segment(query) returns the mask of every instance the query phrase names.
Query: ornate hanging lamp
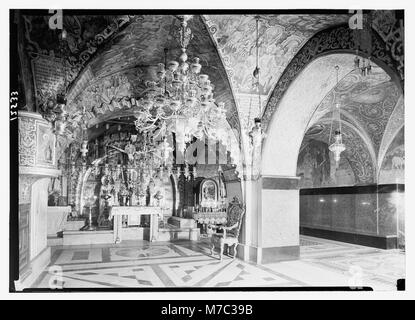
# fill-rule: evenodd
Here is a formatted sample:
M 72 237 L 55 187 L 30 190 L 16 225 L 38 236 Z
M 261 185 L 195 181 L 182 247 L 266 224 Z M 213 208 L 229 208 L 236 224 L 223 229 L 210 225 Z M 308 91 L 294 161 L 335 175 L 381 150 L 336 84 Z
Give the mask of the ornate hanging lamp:
M 83 109 L 83 122 L 81 130 L 82 130 L 82 140 L 81 147 L 80 151 L 83 158 L 85 159 L 89 151 L 88 148 L 87 126 L 86 111 L 85 107 L 84 106 Z
M 252 150 L 252 165 L 253 171 L 256 176 L 259 172 L 260 161 L 262 141 L 265 135 L 262 130 L 261 116 L 262 116 L 261 100 L 260 85 L 260 79 L 259 56 L 259 23 L 260 17 L 256 15 L 256 66 L 253 72 L 253 85 L 255 89 L 256 87 L 258 98 L 258 115 L 254 119 L 254 124 L 249 134 Z
M 205 135 L 210 138 L 218 138 L 218 129 L 224 119 L 226 122 L 226 111 L 224 103 L 216 103 L 213 95 L 214 87 L 207 74 L 201 74 L 202 66 L 199 58 L 195 57 L 189 62 L 187 51 L 188 46 L 193 37 L 193 35 L 188 23 L 192 15 L 181 15 L 176 17 L 181 21 L 178 31 L 178 39 L 181 53 L 177 60 L 167 61 L 167 49 L 164 50 L 164 63 L 159 63 L 156 74 L 158 78 L 154 81 L 148 81 L 143 96 L 138 100 L 139 107 L 136 113 L 136 120 L 135 124 L 138 131 L 150 131 L 162 126 L 170 129 L 183 139 L 185 143 L 190 142 L 193 136 L 200 139 Z
M 335 110 L 333 111 L 333 115 L 330 132 L 329 141 L 330 143 L 331 139 L 331 136 L 332 132 L 333 124 L 337 119 L 338 123 L 338 128 L 335 132 L 334 136 L 335 142 L 329 146 L 329 150 L 334 153 L 334 159 L 336 163 L 336 168 L 338 167 L 341 153 L 346 150 L 346 146 L 343 144 L 342 139 L 341 123 L 340 112 L 340 104 L 338 101 L 335 105 Z M 339 79 L 339 66 L 335 66 L 336 72 L 336 86 L 338 85 Z M 336 116 L 337 114 L 337 118 L 336 120 Z

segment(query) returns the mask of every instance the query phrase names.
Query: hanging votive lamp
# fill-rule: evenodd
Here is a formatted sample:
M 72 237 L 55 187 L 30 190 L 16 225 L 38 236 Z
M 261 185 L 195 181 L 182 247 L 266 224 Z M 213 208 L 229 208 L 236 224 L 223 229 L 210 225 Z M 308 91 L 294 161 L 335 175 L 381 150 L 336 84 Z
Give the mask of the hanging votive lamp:
M 338 129 L 335 133 L 334 138 L 335 138 L 335 142 L 329 146 L 329 150 L 334 153 L 334 159 L 336 162 L 337 167 L 340 160 L 340 156 L 343 151 L 345 151 L 346 147 L 345 146 L 342 142 L 342 135 L 340 131 Z

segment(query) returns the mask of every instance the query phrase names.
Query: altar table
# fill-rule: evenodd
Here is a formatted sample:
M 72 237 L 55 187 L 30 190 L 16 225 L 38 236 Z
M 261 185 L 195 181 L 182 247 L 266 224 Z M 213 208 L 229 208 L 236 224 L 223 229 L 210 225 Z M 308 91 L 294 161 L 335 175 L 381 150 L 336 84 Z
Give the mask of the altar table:
M 138 217 L 142 215 L 150 215 L 150 234 L 149 238 L 151 242 L 157 239 L 158 231 L 158 216 L 162 216 L 162 212 L 160 207 L 143 206 L 113 206 L 110 212 L 109 217 L 110 221 L 114 217 L 113 227 L 114 225 L 114 242 L 118 243 L 122 241 L 122 215 Z

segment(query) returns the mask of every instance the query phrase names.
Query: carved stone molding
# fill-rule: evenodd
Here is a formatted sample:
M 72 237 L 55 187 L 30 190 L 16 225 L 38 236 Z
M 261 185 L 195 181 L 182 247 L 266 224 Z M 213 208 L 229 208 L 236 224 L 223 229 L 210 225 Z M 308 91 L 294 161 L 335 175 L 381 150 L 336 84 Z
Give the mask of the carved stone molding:
M 19 129 L 18 134 L 19 138 L 18 142 L 19 158 L 19 203 L 26 203 L 30 202 L 30 193 L 32 184 L 41 178 L 50 177 L 57 177 L 61 172 L 57 169 L 55 153 L 56 143 L 56 136 L 51 132 L 49 123 L 42 118 L 40 114 L 29 112 L 19 112 Z
M 30 166 L 35 166 L 36 156 L 36 122 L 35 118 L 31 118 L 19 117 L 19 147 L 18 145 L 19 152 L 19 165 Z
M 20 175 L 19 178 L 19 204 L 28 203 L 30 203 L 31 197 L 31 187 L 35 181 L 36 183 L 36 181 L 41 178 L 35 176 L 25 175 Z
M 56 156 L 56 136 L 52 133 L 50 124 L 37 113 L 27 112 L 19 112 L 18 146 L 19 154 L 19 167 L 35 167 L 52 169 L 56 169 L 57 165 Z
M 278 106 L 281 99 L 295 78 L 303 71 L 305 67 L 315 59 L 326 54 L 340 52 L 348 52 L 355 53 L 358 46 L 355 42 L 355 38 L 351 29 L 346 25 L 324 30 L 319 32 L 306 43 L 291 61 L 278 81 L 265 108 L 262 119 L 263 126 L 266 131 L 272 117 Z M 392 79 L 399 81 L 403 89 L 403 70 L 399 65 L 400 62 L 395 58 L 390 50 L 390 46 L 385 43 L 376 32 L 372 32 L 372 39 L 371 56 L 374 62 L 383 67 L 387 67 Z M 359 50 L 359 54 L 367 56 L 367 52 Z

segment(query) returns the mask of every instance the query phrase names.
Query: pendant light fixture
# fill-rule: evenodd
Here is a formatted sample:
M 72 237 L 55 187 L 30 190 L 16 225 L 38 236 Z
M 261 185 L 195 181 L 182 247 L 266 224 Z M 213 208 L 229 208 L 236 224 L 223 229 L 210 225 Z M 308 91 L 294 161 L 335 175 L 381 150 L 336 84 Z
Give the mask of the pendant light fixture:
M 83 123 L 81 128 L 82 132 L 82 142 L 80 151 L 83 158 L 85 159 L 88 153 L 88 140 L 87 125 L 86 110 L 84 106 L 83 109 L 83 119 L 84 123 Z
M 329 139 L 329 143 L 331 142 L 331 138 L 333 126 L 333 124 L 337 119 L 338 123 L 338 127 L 334 135 L 334 143 L 329 146 L 329 150 L 334 153 L 334 159 L 336 163 L 336 168 L 338 168 L 341 153 L 346 150 L 346 148 L 342 141 L 341 121 L 340 114 L 340 108 L 341 106 L 339 102 L 337 101 L 335 105 L 335 110 L 333 110 L 333 114 L 331 126 Z M 339 79 L 339 66 L 335 65 L 336 75 L 336 86 L 338 85 Z
M 254 119 L 254 124 L 249 134 L 252 150 L 252 170 L 253 176 L 259 176 L 260 171 L 260 167 L 261 159 L 260 161 L 262 141 L 264 137 L 264 134 L 262 130 L 261 118 L 262 112 L 261 103 L 260 80 L 259 55 L 259 25 L 260 17 L 256 15 L 256 66 L 253 72 L 254 89 L 256 88 L 258 99 L 258 115 Z

